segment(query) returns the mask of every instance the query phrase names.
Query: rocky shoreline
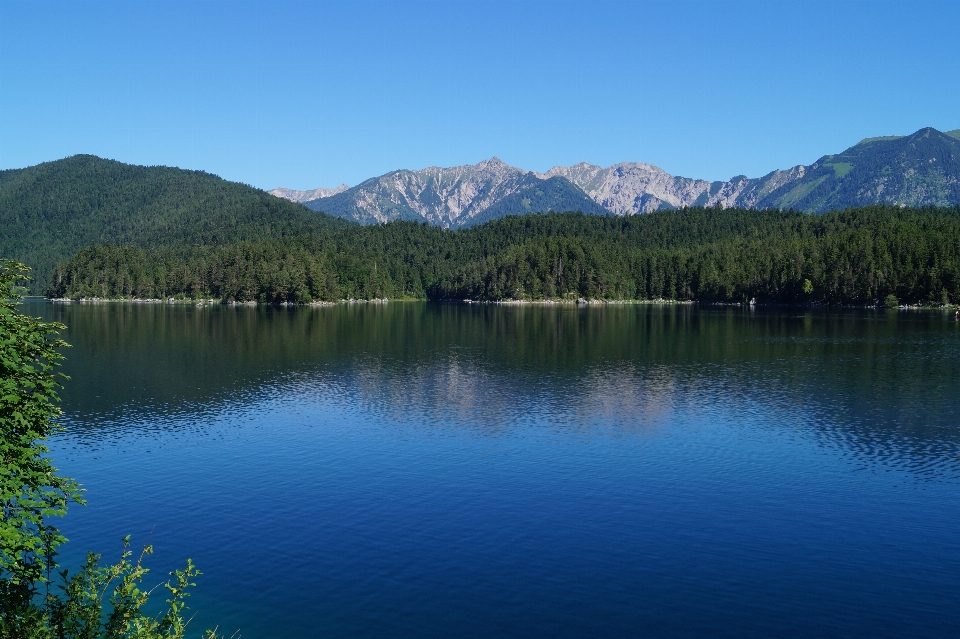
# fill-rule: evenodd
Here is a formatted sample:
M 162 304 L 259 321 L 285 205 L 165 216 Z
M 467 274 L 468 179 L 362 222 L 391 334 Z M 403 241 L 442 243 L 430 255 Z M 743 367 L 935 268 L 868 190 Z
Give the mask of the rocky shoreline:
M 93 304 L 107 303 L 160 304 L 201 307 L 206 306 L 221 306 L 248 307 L 265 306 L 288 307 L 328 307 L 346 304 L 386 304 L 392 302 L 425 301 L 453 304 L 512 306 L 595 306 L 618 305 L 665 305 L 722 307 L 828 309 L 885 309 L 884 303 L 831 305 L 818 302 L 802 303 L 712 302 L 705 302 L 694 300 L 655 299 L 651 300 L 612 300 L 579 298 L 575 299 L 564 299 L 550 298 L 533 300 L 523 299 L 490 300 L 450 299 L 429 300 L 376 298 L 372 299 L 345 299 L 337 301 L 314 301 L 304 304 L 288 302 L 275 303 L 252 301 L 224 301 L 212 298 L 190 299 L 173 298 L 159 299 L 133 298 L 43 298 L 55 303 L 70 303 Z M 960 305 L 952 304 L 898 304 L 895 310 L 937 310 L 960 313 Z

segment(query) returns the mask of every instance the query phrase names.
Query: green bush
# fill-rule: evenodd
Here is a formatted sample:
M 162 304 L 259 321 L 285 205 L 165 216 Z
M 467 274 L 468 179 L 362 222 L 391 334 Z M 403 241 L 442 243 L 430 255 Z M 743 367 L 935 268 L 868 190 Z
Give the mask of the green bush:
M 58 350 L 68 345 L 57 336 L 64 326 L 21 314 L 17 308 L 20 297 L 18 283 L 26 280 L 29 269 L 20 263 L 0 259 L 0 499 L 3 511 L 0 521 L 0 639 L 183 639 L 188 623 L 182 619 L 191 579 L 200 574 L 188 559 L 185 569 L 174 571 L 166 585 L 169 595 L 167 611 L 154 618 L 141 613 L 151 590 L 140 587 L 149 570 L 142 565 L 143 557 L 153 551 L 148 545 L 134 564 L 127 537 L 119 563 L 101 566 L 99 555 L 91 554 L 76 576 L 56 565 L 57 550 L 66 540 L 50 519 L 64 516 L 70 503 L 83 504 L 82 489 L 75 480 L 58 475 L 44 442 L 58 429 L 56 419 L 60 414 L 57 391 L 64 376 L 56 371 L 64 357 Z M 212 639 L 216 635 L 209 630 L 204 636 Z M 59 587 L 53 588 L 54 576 L 58 577 Z

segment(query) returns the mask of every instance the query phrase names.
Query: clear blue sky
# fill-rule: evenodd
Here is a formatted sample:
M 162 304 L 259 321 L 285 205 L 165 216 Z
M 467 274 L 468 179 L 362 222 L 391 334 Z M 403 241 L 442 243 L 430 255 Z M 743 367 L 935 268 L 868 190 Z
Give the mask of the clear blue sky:
M 867 136 L 910 133 L 922 127 L 960 128 L 960 2 L 803 1 L 599 2 L 331 2 L 236 1 L 0 2 L 0 169 L 21 167 L 86 152 L 131 163 L 201 169 L 263 188 L 350 185 L 394 169 L 474 163 L 495 155 L 515 166 L 542 172 L 554 165 L 587 161 L 605 166 L 625 160 L 651 162 L 674 174 L 709 179 L 760 175 L 839 151 Z

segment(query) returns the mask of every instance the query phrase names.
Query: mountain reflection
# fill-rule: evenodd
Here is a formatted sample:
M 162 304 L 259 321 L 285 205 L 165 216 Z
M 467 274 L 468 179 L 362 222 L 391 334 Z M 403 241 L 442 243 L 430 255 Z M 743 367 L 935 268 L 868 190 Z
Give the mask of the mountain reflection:
M 99 430 L 175 427 L 182 417 L 248 406 L 264 394 L 298 393 L 304 397 L 351 402 L 386 418 L 438 430 L 469 429 L 493 435 L 509 433 L 524 425 L 623 434 L 648 433 L 675 426 L 681 416 L 742 416 L 749 427 L 789 429 L 855 457 L 915 472 L 955 475 L 960 464 L 960 366 L 960 324 L 937 312 L 798 311 L 680 306 L 494 306 L 414 303 L 366 304 L 294 309 L 28 302 L 26 311 L 65 323 L 71 348 L 65 370 L 72 378 L 62 393 L 70 431 L 94 438 Z

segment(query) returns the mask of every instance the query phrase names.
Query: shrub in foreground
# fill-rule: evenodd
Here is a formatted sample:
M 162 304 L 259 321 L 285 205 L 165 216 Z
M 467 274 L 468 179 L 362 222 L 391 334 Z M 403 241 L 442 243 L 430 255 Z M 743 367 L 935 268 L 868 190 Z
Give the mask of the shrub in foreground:
M 0 639 L 180 639 L 186 636 L 185 600 L 199 572 L 188 559 L 185 569 L 174 571 L 165 585 L 168 595 L 166 611 L 152 617 L 142 613 L 154 588 L 142 585 L 149 571 L 143 565 L 143 558 L 153 552 L 148 545 L 134 562 L 127 537 L 118 563 L 101 565 L 101 556 L 91 553 L 76 575 L 62 569 L 56 563 L 57 551 L 66 539 L 50 520 L 64 516 L 70 503 L 83 504 L 82 489 L 75 480 L 58 475 L 44 442 L 58 429 L 56 419 L 60 414 L 57 391 L 64 376 L 56 371 L 64 357 L 58 350 L 68 345 L 57 336 L 64 326 L 19 313 L 20 283 L 26 281 L 29 268 L 15 262 L 0 259 L 0 505 Z M 208 630 L 203 636 L 213 639 L 216 633 Z

